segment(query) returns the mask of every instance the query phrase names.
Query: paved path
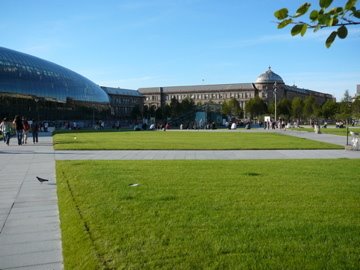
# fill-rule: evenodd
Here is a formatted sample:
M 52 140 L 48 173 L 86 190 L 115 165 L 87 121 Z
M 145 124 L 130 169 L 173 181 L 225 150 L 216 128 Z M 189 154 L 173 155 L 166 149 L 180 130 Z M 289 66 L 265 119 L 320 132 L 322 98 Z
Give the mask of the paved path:
M 329 159 L 344 158 L 355 159 L 360 158 L 360 151 L 330 150 L 228 150 L 224 151 L 200 150 L 193 151 L 187 150 L 178 151 L 164 150 L 160 151 L 156 150 L 136 151 L 56 151 L 55 156 L 56 160 L 179 160 L 183 159 L 194 160 L 211 160 L 222 159 L 226 160 L 247 159 Z
M 55 167 L 54 151 L 52 145 L 52 137 L 49 136 L 45 137 L 40 137 L 40 143 L 36 145 L 30 144 L 19 146 L 15 145 L 15 139 L 11 138 L 11 145 L 7 146 L 0 142 L 0 235 L 0 269 L 18 269 L 22 270 L 39 269 L 62 269 L 62 253 L 56 190 Z M 40 176 L 44 178 L 50 179 L 50 183 L 41 184 L 36 180 L 35 176 Z
M 282 130 L 276 130 L 276 132 L 298 137 L 317 141 L 330 143 L 340 145 L 345 147 L 346 143 L 346 136 L 342 136 L 320 133 L 322 134 L 316 134 L 315 132 L 311 132 L 301 131 L 301 128 L 299 131 L 287 130 L 286 131 Z M 349 135 L 349 144 L 351 139 Z
M 360 158 L 360 151 L 345 151 L 346 137 L 327 134 L 316 134 L 313 132 L 276 130 L 276 132 L 288 135 L 344 146 L 344 150 L 227 150 L 223 151 L 215 150 L 183 150 L 179 151 L 167 150 L 151 150 L 133 151 L 129 150 L 115 151 L 55 151 L 55 158 L 58 160 L 143 160 L 165 160 L 194 159 L 206 160 L 213 159 L 213 160 L 220 159 L 229 160 L 240 159 L 329 159 L 344 158 L 355 159 Z M 233 131 L 225 130 L 204 130 L 207 132 L 274 132 L 273 130 L 255 129 L 250 130 L 238 129 Z M 176 130 L 170 130 L 166 132 L 200 132 L 197 130 L 186 130 L 182 131 Z
M 346 145 L 346 136 L 341 136 L 329 134 L 317 134 L 314 132 L 310 132 L 304 131 L 300 128 L 297 130 L 281 130 L 277 129 L 275 130 L 271 129 L 269 130 L 261 128 L 255 128 L 248 130 L 243 128 L 239 128 L 235 130 L 220 129 L 214 130 L 169 130 L 166 132 L 235 132 L 250 133 L 254 132 L 261 133 L 268 133 L 275 132 L 298 137 L 317 141 L 330 143 L 339 145 L 344 146 Z M 349 135 L 349 144 L 351 138 Z M 311 126 L 305 126 L 309 128 Z
M 30 144 L 22 146 L 15 145 L 15 141 L 12 137 L 11 146 L 7 146 L 0 141 L 0 265 L 0 270 L 11 269 L 29 270 L 34 269 L 63 269 L 59 218 L 56 190 L 55 160 L 66 160 L 115 159 L 123 160 L 166 159 L 309 159 L 360 158 L 360 151 L 330 150 L 286 150 L 224 151 L 54 151 L 52 147 L 52 136 L 40 137 L 40 143 L 36 145 Z M 338 144 L 345 146 L 346 138 L 338 136 L 300 132 L 286 131 L 286 134 Z M 41 184 L 36 180 L 36 176 L 51 179 L 49 183 Z M 267 132 L 254 129 L 250 131 Z M 242 130 L 238 130 L 234 132 L 249 132 Z

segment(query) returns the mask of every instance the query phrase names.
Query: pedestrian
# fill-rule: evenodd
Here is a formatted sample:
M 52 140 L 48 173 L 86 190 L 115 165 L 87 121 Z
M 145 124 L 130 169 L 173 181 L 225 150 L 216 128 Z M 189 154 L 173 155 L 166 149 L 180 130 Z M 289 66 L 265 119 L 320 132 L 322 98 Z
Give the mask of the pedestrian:
M 15 129 L 18 141 L 18 145 L 22 145 L 23 131 L 24 127 L 23 126 L 22 118 L 21 120 L 20 116 L 16 115 L 13 122 Z
M 44 122 L 43 126 L 44 128 L 44 132 L 48 132 L 48 126 L 49 126 L 48 122 Z
M 36 143 L 38 143 L 38 138 L 39 128 L 39 124 L 35 121 L 33 121 L 31 127 L 31 129 L 33 140 L 34 145 Z
M 4 143 L 5 143 L 9 146 L 11 135 L 11 129 L 12 125 L 11 124 L 6 117 L 5 117 L 1 123 L 0 124 L 0 128 L 2 132 L 4 139 Z
M 29 129 L 30 131 L 30 127 L 29 123 L 25 117 L 23 117 L 23 129 L 24 127 L 23 132 L 23 144 L 27 144 L 28 135 Z
M 4 124 L 5 118 L 1 121 L 0 126 L 0 133 L 4 135 L 3 136 L 4 144 L 6 142 L 4 130 Z

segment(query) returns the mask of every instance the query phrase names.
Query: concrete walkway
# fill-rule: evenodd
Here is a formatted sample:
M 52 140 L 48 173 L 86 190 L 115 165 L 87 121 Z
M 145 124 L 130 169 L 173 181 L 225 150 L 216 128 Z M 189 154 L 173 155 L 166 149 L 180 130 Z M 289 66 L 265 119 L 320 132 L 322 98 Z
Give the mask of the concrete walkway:
M 183 159 L 194 160 L 198 159 L 203 160 L 211 160 L 222 159 L 226 160 L 257 159 L 331 159 L 344 158 L 355 159 L 360 158 L 360 151 L 345 151 L 346 137 L 327 134 L 315 134 L 314 132 L 296 131 L 253 129 L 249 130 L 241 129 L 235 130 L 206 130 L 206 132 L 265 132 L 263 133 L 275 132 L 302 138 L 344 146 L 344 150 L 223 150 L 183 150 L 179 151 L 167 150 L 140 150 L 134 151 L 130 150 L 112 151 L 56 151 L 55 156 L 56 160 L 179 160 Z M 200 132 L 197 130 L 169 130 L 166 132 Z
M 312 140 L 340 145 L 345 147 L 346 143 L 346 136 L 342 136 L 320 133 L 322 134 L 316 134 L 315 132 L 311 132 L 301 131 L 301 128 L 299 131 L 287 130 L 286 131 L 282 130 L 276 130 L 276 132 L 298 137 Z M 350 144 L 351 137 L 349 135 L 348 139 Z
M 183 159 L 190 160 L 214 160 L 221 159 L 225 160 L 260 159 L 332 159 L 343 158 L 356 159 L 360 158 L 360 151 L 330 150 L 228 150 L 224 151 L 212 150 L 184 150 L 180 151 L 164 150 L 152 150 L 134 151 L 128 150 L 130 151 L 56 151 L 55 156 L 56 160 L 179 160 Z
M 19 269 L 23 270 L 38 269 L 63 269 L 62 260 L 61 238 L 59 222 L 59 215 L 57 202 L 54 151 L 52 145 L 52 136 L 39 137 L 39 143 L 35 145 L 31 143 L 21 146 L 16 145 L 15 138 L 11 139 L 10 146 L 6 146 L 3 142 L 0 142 L 0 236 L 0 269 Z M 36 175 L 50 180 L 50 182 L 41 184 L 37 181 Z
M 56 191 L 55 160 L 85 160 L 98 159 L 131 160 L 192 159 L 318 159 L 355 158 L 360 160 L 360 151 L 330 150 L 263 150 L 249 151 L 245 150 L 235 151 L 54 151 L 52 145 L 52 137 L 48 134 L 40 138 L 40 143 L 35 145 L 31 143 L 23 146 L 17 146 L 13 137 L 9 147 L 0 142 L 0 264 L 0 270 L 11 269 L 63 269 L 63 264 L 59 216 Z M 346 138 L 338 136 L 303 132 L 285 131 L 286 134 L 316 140 L 324 141 L 345 146 Z M 36 180 L 36 175 L 51 181 L 41 184 Z

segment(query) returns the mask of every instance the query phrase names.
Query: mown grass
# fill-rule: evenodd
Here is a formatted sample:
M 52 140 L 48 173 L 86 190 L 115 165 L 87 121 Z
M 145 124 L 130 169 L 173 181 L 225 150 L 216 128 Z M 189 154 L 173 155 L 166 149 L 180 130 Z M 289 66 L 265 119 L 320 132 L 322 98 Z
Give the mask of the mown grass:
M 299 269 L 358 269 L 360 257 L 360 160 L 333 160 L 190 161 L 57 161 L 57 178 L 65 269 Z M 128 185 L 134 183 L 140 183 L 135 188 Z
M 344 136 L 346 136 L 347 131 L 346 128 L 322 128 L 320 129 L 321 133 L 328 134 Z M 289 130 L 301 131 L 314 132 L 314 129 L 312 128 L 292 128 Z M 358 133 L 360 133 L 360 128 L 349 127 L 349 132 L 352 131 Z M 350 137 L 350 134 L 349 135 Z
M 342 149 L 341 146 L 320 142 L 303 139 L 276 133 L 254 132 L 251 133 L 239 132 L 173 132 L 151 131 L 139 132 L 131 131 L 133 132 L 77 133 L 56 134 L 54 137 L 54 146 L 56 150 L 230 150 L 253 149 Z

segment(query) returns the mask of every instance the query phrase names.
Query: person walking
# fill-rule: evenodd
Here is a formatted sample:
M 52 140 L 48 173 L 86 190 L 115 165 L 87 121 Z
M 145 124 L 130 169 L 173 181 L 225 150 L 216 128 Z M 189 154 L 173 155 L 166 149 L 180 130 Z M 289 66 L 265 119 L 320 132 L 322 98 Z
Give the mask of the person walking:
M 30 131 L 30 127 L 29 123 L 25 117 L 23 117 L 23 144 L 27 144 L 28 135 L 29 129 Z
M 0 128 L 3 134 L 4 140 L 5 143 L 9 146 L 11 135 L 11 129 L 12 125 L 11 124 L 6 117 L 5 117 L 1 123 L 0 124 Z
M 36 143 L 38 143 L 38 139 L 39 125 L 36 121 L 33 121 L 31 127 L 31 129 L 33 140 L 34 145 Z
M 0 126 L 0 133 L 4 135 L 3 136 L 4 144 L 6 142 L 4 130 L 4 122 L 6 118 L 5 118 L 1 121 Z
M 15 127 L 18 143 L 18 145 L 22 145 L 23 131 L 24 129 L 22 119 L 21 120 L 20 116 L 16 115 L 14 120 L 13 123 Z

